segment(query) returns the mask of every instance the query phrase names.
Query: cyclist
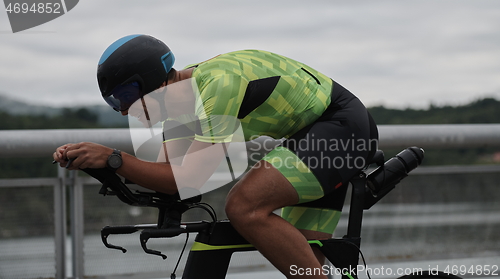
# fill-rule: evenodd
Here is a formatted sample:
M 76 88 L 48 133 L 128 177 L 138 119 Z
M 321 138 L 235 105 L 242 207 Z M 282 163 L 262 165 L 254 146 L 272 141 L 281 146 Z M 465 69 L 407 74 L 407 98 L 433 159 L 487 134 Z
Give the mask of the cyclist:
M 120 39 L 107 48 L 99 62 L 97 75 L 100 91 L 108 104 L 124 115 L 132 113 L 130 106 L 136 101 L 145 103 L 153 91 L 194 77 L 204 114 L 197 114 L 201 124 L 190 136 L 165 140 L 158 162 L 143 161 L 129 154 L 94 143 L 67 144 L 57 148 L 53 158 L 64 167 L 68 159 L 74 159 L 69 169 L 108 167 L 130 180 L 144 187 L 169 194 L 175 194 L 183 177 L 196 177 L 198 185 L 211 173 L 223 158 L 210 150 L 230 134 L 233 129 L 206 120 L 211 115 L 231 116 L 240 120 L 246 141 L 262 135 L 285 140 L 281 145 L 270 152 L 239 180 L 228 195 L 225 208 L 228 217 L 237 231 L 251 243 L 288 278 L 301 278 L 300 274 L 290 274 L 290 267 L 320 270 L 324 258 L 308 245 L 306 239 L 325 239 L 331 237 L 344 201 L 348 181 L 376 150 L 377 129 L 366 109 L 357 97 L 336 82 L 305 64 L 273 53 L 257 50 L 246 50 L 227 53 L 177 71 L 173 68 L 174 56 L 164 43 L 148 35 L 132 35 Z M 159 100 L 157 105 L 168 117 L 165 122 L 175 121 L 187 111 L 199 112 L 191 107 L 198 103 L 190 94 L 171 94 L 166 102 Z M 169 161 L 170 153 L 185 153 L 183 160 L 177 165 Z M 313 274 L 303 278 L 327 278 L 322 274 Z M 284 207 L 281 217 L 272 212 Z

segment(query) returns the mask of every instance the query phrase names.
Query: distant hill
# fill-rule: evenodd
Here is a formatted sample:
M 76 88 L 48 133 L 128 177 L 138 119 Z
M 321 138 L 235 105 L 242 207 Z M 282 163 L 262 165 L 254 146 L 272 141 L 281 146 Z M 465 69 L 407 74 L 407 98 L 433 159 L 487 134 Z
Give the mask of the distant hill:
M 20 101 L 0 94 L 0 110 L 8 113 L 12 115 L 39 115 L 44 114 L 50 116 L 58 115 L 61 111 L 61 109 L 48 106 L 34 105 L 27 104 L 26 102 Z
M 39 105 L 34 105 L 5 96 L 0 94 L 0 112 L 5 112 L 13 116 L 26 115 L 44 115 L 50 117 L 57 116 L 63 114 L 63 110 L 68 108 L 61 108 Z M 94 105 L 96 106 L 73 107 L 70 109 L 77 110 L 81 108 L 85 108 L 97 116 L 98 125 L 106 127 L 127 127 L 128 123 L 127 118 L 109 108 L 107 105 Z
M 377 124 L 456 124 L 479 123 L 500 123 L 500 101 L 493 98 L 484 98 L 464 105 L 456 106 L 431 106 L 427 109 L 418 110 L 414 109 L 391 109 L 380 106 L 368 108 L 371 114 Z

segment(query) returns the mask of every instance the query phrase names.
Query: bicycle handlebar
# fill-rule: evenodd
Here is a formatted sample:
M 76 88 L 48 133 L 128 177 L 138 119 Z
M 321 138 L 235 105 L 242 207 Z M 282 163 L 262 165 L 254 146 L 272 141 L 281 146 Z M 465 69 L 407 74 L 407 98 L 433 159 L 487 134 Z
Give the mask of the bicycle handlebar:
M 152 238 L 166 238 L 175 237 L 183 233 L 196 232 L 201 232 L 207 230 L 211 227 L 212 223 L 202 221 L 193 223 L 183 224 L 179 227 L 168 228 L 166 229 L 147 229 L 142 231 L 140 235 L 140 242 L 143 249 L 146 253 L 161 256 L 164 260 L 168 257 L 159 251 L 153 250 L 148 248 L 147 245 L 148 240 Z
M 124 253 L 128 252 L 125 248 L 108 243 L 107 238 L 112 234 L 130 234 L 138 231 L 142 229 L 155 228 L 156 224 L 153 225 L 138 225 L 122 226 L 118 226 L 110 227 L 112 226 L 107 226 L 102 229 L 101 230 L 101 239 L 106 248 L 121 250 Z
M 158 251 L 152 250 L 147 248 L 147 241 L 151 238 L 175 237 L 183 233 L 194 232 L 201 232 L 209 227 L 211 223 L 205 222 L 201 222 L 185 224 L 180 224 L 181 214 L 191 208 L 200 207 L 201 196 L 185 200 L 180 200 L 179 195 L 171 195 L 155 192 L 150 192 L 146 193 L 137 191 L 133 192 L 122 180 L 116 173 L 106 168 L 100 169 L 83 169 L 81 170 L 103 183 L 99 193 L 105 195 L 116 195 L 121 201 L 134 206 L 145 206 L 156 207 L 160 209 L 160 216 L 158 224 L 148 225 L 115 226 L 115 227 L 106 226 L 101 231 L 101 238 L 104 245 L 108 248 L 120 250 L 124 253 L 127 251 L 125 248 L 111 244 L 107 240 L 110 234 L 130 234 L 142 230 L 140 237 L 142 249 L 147 253 L 161 256 L 164 260 L 167 257 Z

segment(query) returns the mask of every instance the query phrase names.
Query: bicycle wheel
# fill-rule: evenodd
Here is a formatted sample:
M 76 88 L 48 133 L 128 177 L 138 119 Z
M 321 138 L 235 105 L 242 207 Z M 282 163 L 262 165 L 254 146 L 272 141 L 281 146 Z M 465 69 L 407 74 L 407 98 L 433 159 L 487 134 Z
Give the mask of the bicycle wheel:
M 425 271 L 414 274 L 412 274 L 399 277 L 398 279 L 425 279 L 429 278 L 430 279 L 461 279 L 461 277 L 456 276 L 452 274 L 442 273 L 444 272 L 439 271 L 435 274 L 428 271 Z

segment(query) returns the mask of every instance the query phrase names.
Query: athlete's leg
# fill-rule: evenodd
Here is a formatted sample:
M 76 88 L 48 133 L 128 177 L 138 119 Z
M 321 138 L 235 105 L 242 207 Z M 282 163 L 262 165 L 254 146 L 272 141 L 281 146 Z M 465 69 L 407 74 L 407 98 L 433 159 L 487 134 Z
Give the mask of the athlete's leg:
M 310 230 L 299 229 L 299 231 L 303 234 L 306 239 L 311 240 L 323 240 L 331 238 L 332 234 L 328 233 Z M 325 263 L 325 258 L 324 254 L 320 251 L 318 247 L 313 247 L 313 252 L 315 255 L 319 263 L 322 265 Z
M 299 196 L 296 190 L 292 185 L 279 171 L 266 161 L 260 161 L 260 163 L 246 174 L 233 188 L 227 197 L 226 212 L 236 230 L 259 250 L 266 258 L 288 278 L 327 278 L 321 274 L 321 265 L 303 234 L 299 230 L 279 216 L 273 213 L 274 210 L 287 206 L 293 205 L 299 202 Z M 298 270 L 307 271 L 305 270 L 316 271 L 317 275 L 300 275 Z
M 326 208 L 303 207 L 300 203 L 299 205 L 283 208 L 281 214 L 282 218 L 289 222 L 296 228 L 309 240 L 322 240 L 331 238 L 336 228 L 340 218 L 341 212 L 337 210 Z M 325 258 L 318 248 L 313 246 L 313 250 L 316 257 L 321 264 L 325 263 Z M 334 192 L 339 196 L 343 193 Z M 330 201 L 331 203 L 335 201 Z

